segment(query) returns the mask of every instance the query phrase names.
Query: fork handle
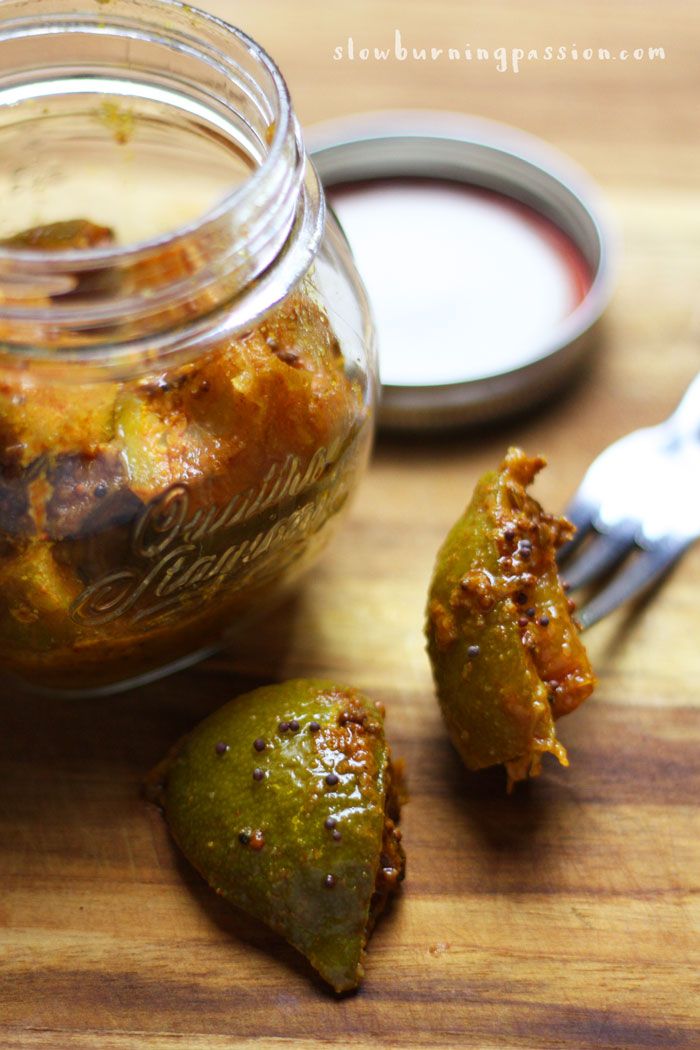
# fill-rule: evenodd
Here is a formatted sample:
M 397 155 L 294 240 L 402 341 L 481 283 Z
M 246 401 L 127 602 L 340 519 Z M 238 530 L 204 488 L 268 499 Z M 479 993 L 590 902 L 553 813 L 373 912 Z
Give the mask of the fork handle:
M 700 441 L 700 372 L 690 384 L 677 408 L 667 421 L 667 425 L 671 432 L 674 441 Z

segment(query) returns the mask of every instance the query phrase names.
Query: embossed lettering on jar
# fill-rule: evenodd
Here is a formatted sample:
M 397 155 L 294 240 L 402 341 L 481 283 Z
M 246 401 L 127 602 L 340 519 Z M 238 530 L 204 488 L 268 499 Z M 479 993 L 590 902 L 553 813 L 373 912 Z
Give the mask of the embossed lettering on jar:
M 56 691 L 108 690 L 166 672 L 211 652 L 281 597 L 326 543 L 363 470 L 370 442 L 377 385 L 373 338 L 365 297 L 343 236 L 327 211 L 315 172 L 309 164 L 283 80 L 272 60 L 241 32 L 199 11 L 154 0 L 91 0 L 78 15 L 68 0 L 4 3 L 0 39 L 0 519 L 0 658 L 6 673 Z

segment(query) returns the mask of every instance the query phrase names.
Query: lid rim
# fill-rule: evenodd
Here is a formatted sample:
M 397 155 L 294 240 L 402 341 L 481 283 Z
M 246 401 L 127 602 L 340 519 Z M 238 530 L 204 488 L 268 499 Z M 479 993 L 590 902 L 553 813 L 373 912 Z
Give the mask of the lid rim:
M 394 429 L 427 429 L 492 419 L 533 403 L 551 371 L 552 385 L 562 382 L 584 354 L 586 338 L 595 328 L 612 296 L 616 240 L 607 210 L 595 185 L 576 164 L 543 141 L 507 125 L 462 114 L 418 110 L 386 112 L 353 116 L 316 126 L 306 133 L 310 156 L 325 187 L 384 178 L 423 178 L 455 182 L 490 190 L 525 205 L 558 228 L 581 252 L 591 270 L 591 282 L 581 301 L 553 327 L 538 353 L 520 364 L 468 378 L 431 383 L 382 383 L 379 422 Z M 513 403 L 519 387 L 522 405 Z

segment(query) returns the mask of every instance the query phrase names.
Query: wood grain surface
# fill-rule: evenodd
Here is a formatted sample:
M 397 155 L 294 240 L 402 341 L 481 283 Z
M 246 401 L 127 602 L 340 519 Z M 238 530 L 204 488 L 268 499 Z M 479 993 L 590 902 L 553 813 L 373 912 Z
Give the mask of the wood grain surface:
M 464 774 L 437 715 L 421 634 L 424 598 L 434 553 L 482 469 L 495 463 L 510 441 L 547 454 L 551 464 L 535 491 L 552 510 L 563 506 L 593 455 L 626 430 L 659 419 L 669 411 L 700 363 L 700 147 L 697 124 L 699 16 L 696 0 L 588 2 L 342 3 L 211 0 L 207 6 L 241 25 L 268 47 L 284 69 L 303 121 L 382 106 L 437 106 L 496 117 L 543 135 L 584 164 L 605 190 L 623 239 L 618 287 L 598 353 L 582 380 L 544 410 L 497 427 L 430 440 L 379 439 L 373 462 L 346 525 L 297 598 L 236 649 L 175 677 L 109 700 L 58 702 L 13 692 L 0 702 L 0 1049 L 5 1050 L 220 1050 L 231 1047 L 470 1047 L 480 1050 L 699 1048 L 700 721 L 699 548 L 694 549 L 651 601 L 592 630 L 587 641 L 601 684 L 591 701 L 560 726 L 572 763 L 567 771 L 547 762 L 543 777 L 507 798 L 501 773 Z M 306 674 L 330 675 L 355 684 L 386 703 L 393 748 L 407 760 L 411 796 L 404 823 L 408 870 L 404 893 L 372 938 L 366 984 L 358 995 L 336 1001 L 291 949 L 217 900 L 173 849 L 160 817 L 139 798 L 140 779 L 180 734 L 229 697 L 255 684 Z M 535 66 L 515 75 L 484 66 L 351 65 L 333 61 L 332 48 L 350 34 L 377 45 L 396 28 L 432 45 L 542 47 L 545 43 L 607 47 L 664 46 L 665 63 Z

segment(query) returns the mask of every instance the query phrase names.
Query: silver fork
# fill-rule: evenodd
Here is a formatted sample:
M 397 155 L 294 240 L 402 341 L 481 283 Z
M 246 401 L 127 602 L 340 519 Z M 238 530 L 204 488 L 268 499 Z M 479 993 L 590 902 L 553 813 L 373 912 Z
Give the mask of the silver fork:
M 576 537 L 559 551 L 561 573 L 571 590 L 586 587 L 615 570 L 610 579 L 577 614 L 582 627 L 590 627 L 630 598 L 639 595 L 662 577 L 700 535 L 700 373 L 692 382 L 675 412 L 661 424 L 631 432 L 608 447 L 593 462 L 564 514 L 578 527 Z

